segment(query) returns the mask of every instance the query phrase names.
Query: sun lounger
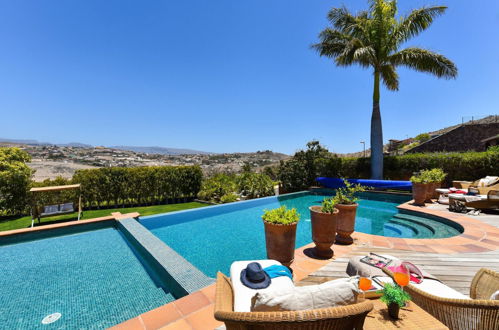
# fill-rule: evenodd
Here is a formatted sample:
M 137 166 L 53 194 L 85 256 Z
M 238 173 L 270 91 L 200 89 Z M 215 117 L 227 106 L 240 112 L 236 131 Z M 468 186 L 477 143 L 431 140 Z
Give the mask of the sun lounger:
M 460 194 L 449 194 L 449 209 L 454 210 L 460 210 L 459 204 L 462 203 L 466 208 L 485 209 L 495 209 L 499 208 L 499 190 L 491 190 L 485 195 L 479 195 L 471 196 Z

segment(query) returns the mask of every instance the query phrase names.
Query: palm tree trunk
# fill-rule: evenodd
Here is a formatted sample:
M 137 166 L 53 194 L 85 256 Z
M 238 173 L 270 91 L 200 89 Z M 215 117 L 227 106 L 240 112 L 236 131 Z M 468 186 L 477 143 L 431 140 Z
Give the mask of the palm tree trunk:
M 380 96 L 380 76 L 379 71 L 375 70 L 374 75 L 373 109 L 372 113 L 371 122 L 371 135 L 370 139 L 371 147 L 371 179 L 383 179 L 383 147 L 382 126 L 380 110 L 379 104 Z

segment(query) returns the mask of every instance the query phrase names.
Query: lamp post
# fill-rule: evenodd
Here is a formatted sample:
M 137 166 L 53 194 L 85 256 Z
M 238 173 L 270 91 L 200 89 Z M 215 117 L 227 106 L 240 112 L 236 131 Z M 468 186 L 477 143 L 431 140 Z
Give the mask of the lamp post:
M 360 141 L 361 144 L 363 144 L 363 156 L 365 159 L 366 155 L 365 146 L 365 141 Z

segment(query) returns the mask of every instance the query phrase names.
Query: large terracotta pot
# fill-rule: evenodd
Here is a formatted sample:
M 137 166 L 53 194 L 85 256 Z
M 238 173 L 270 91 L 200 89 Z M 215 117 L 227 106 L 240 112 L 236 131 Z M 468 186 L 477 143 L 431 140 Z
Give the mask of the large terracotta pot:
M 399 318 L 399 314 L 400 306 L 396 303 L 390 303 L 388 306 L 388 310 L 390 317 L 394 318 L 392 319 L 397 319 Z
M 425 205 L 426 195 L 427 197 L 428 184 L 422 183 L 412 183 L 412 192 L 414 201 L 414 205 L 419 205 L 423 206 Z
M 436 193 L 435 189 L 441 184 L 437 182 L 429 182 L 431 183 L 427 183 L 426 199 L 425 202 L 428 203 L 432 203 L 432 199 L 435 198 L 434 196 Z
M 354 232 L 356 212 L 358 205 L 357 203 L 353 204 L 336 204 L 335 206 L 339 211 L 337 218 L 337 227 L 336 229 L 337 233 L 336 238 L 336 242 L 342 244 L 352 244 L 353 240 L 350 235 Z
M 315 244 L 314 253 L 317 257 L 324 258 L 331 258 L 334 253 L 331 247 L 334 243 L 335 239 L 337 223 L 337 214 L 340 212 L 336 208 L 333 213 L 321 213 L 321 206 L 311 206 L 310 209 L 312 228 L 312 238 Z
M 267 258 L 279 261 L 279 262 L 288 267 L 289 267 L 294 260 L 294 256 L 296 236 L 297 223 L 286 225 L 270 223 L 264 220 L 266 242 Z

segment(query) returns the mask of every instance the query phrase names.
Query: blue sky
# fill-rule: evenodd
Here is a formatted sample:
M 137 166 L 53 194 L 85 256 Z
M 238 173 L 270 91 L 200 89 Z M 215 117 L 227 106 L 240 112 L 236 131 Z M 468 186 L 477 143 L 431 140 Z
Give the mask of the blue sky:
M 217 152 L 252 151 L 268 149 L 291 154 L 312 139 L 318 139 L 335 152 L 352 152 L 362 150 L 360 140 L 369 141 L 370 117 L 372 102 L 372 73 L 356 67 L 338 68 L 329 60 L 319 57 L 310 47 L 327 23 L 325 16 L 330 8 L 344 4 L 354 11 L 367 7 L 366 1 L 296 0 L 209 1 L 205 0 L 136 1 L 114 0 L 45 1 L 1 0 L 0 8 L 0 137 L 31 139 L 60 143 L 75 141 L 97 145 L 152 145 L 187 148 Z M 447 13 L 438 19 L 431 28 L 407 44 L 442 52 L 457 64 L 460 76 L 455 80 L 440 80 L 425 74 L 399 68 L 400 92 L 382 90 L 381 107 L 385 139 L 400 138 L 458 123 L 463 116 L 499 114 L 499 4 L 498 0 L 462 1 L 413 1 L 398 1 L 401 13 L 428 4 L 449 5 Z

